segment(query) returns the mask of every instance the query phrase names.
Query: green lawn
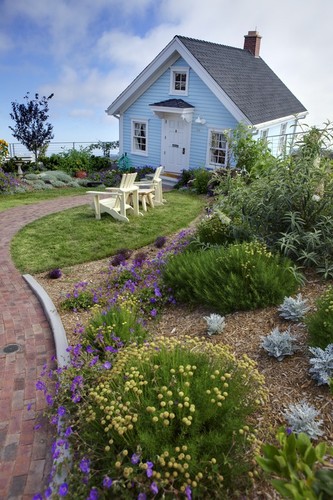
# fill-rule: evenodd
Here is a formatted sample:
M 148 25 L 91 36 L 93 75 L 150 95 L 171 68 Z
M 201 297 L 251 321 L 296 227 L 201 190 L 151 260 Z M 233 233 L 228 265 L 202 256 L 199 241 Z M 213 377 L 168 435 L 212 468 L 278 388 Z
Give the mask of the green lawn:
M 194 195 L 176 191 L 171 191 L 163 194 L 167 201 L 165 205 L 151 209 L 141 217 L 130 216 L 130 223 L 120 223 L 107 214 L 103 214 L 101 220 L 96 220 L 92 208 L 88 205 L 82 206 L 46 216 L 26 226 L 13 238 L 11 247 L 12 257 L 17 268 L 24 273 L 35 273 L 105 258 L 114 254 L 121 248 L 137 249 L 153 242 L 159 236 L 165 236 L 188 226 L 203 210 L 205 203 L 205 198 Z
M 0 212 L 17 206 L 24 205 L 28 205 L 36 203 L 43 200 L 52 199 L 56 198 L 60 196 L 75 196 L 85 194 L 87 190 L 86 186 L 85 188 L 61 188 L 44 191 L 37 191 L 19 194 L 0 194 Z

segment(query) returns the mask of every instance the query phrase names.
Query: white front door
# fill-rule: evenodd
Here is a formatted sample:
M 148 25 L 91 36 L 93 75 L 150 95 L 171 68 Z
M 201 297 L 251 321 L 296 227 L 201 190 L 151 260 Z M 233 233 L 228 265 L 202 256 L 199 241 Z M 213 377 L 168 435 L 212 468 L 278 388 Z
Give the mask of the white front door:
M 163 119 L 162 136 L 162 155 L 161 162 L 166 171 L 176 172 L 179 173 L 184 169 L 189 167 L 189 153 L 190 141 L 191 123 L 189 123 L 179 117 L 172 117 L 170 118 Z

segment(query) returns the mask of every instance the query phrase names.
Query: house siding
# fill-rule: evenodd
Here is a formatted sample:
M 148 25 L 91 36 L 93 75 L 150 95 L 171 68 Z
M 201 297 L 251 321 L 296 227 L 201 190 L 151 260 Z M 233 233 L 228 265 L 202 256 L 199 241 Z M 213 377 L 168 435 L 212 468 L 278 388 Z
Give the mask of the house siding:
M 161 132 L 162 120 L 153 114 L 149 105 L 158 102 L 170 99 L 175 96 L 170 95 L 170 67 L 126 110 L 122 117 L 123 129 L 123 142 L 122 153 L 126 152 L 130 160 L 131 165 L 138 167 L 148 165 L 156 167 L 163 163 L 161 156 Z M 188 95 L 180 97 L 190 104 L 195 107 L 192 124 L 189 163 L 188 167 L 199 167 L 206 166 L 208 131 L 213 128 L 218 129 L 234 128 L 238 123 L 235 119 L 190 67 Z M 144 156 L 131 154 L 131 124 L 133 119 L 148 120 L 148 154 Z M 172 66 L 188 67 L 186 61 L 180 57 Z M 206 124 L 196 124 L 195 119 L 199 116 L 206 120 Z

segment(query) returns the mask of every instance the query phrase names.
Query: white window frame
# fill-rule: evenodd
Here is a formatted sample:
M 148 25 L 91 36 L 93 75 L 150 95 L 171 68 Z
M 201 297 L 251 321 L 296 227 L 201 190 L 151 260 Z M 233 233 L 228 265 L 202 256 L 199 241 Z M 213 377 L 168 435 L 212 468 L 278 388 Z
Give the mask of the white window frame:
M 131 124 L 131 153 L 134 154 L 143 156 L 147 156 L 148 154 L 148 120 L 144 119 L 132 119 Z M 140 126 L 144 125 L 145 127 L 145 136 L 141 136 L 145 138 L 145 149 L 141 149 L 135 145 L 139 142 L 135 139 L 140 136 L 135 136 L 135 128 L 136 124 L 139 124 Z
M 207 165 L 216 168 L 222 167 L 226 167 L 227 166 L 228 156 L 228 145 L 227 138 L 224 132 L 224 130 L 218 129 L 209 129 L 208 132 L 208 137 L 207 158 Z M 225 148 L 215 147 L 213 147 L 212 142 L 212 135 L 214 134 L 220 134 L 225 137 Z M 214 149 L 218 151 L 225 151 L 225 157 L 223 165 L 222 163 L 212 161 L 212 150 Z
M 189 81 L 189 68 L 187 67 L 180 67 L 174 66 L 176 67 L 171 67 L 170 78 L 170 94 L 173 95 L 188 95 Z M 185 89 L 177 89 L 175 88 L 176 84 L 176 75 L 179 74 L 184 74 L 186 77 L 185 85 Z
M 286 146 L 287 142 L 287 134 L 286 136 L 287 130 L 288 122 L 284 122 L 286 123 L 282 123 L 280 129 L 280 134 L 277 153 L 280 154 L 284 153 L 285 151 Z
M 269 130 L 268 128 L 266 129 L 264 129 L 260 131 L 260 138 L 266 140 L 267 142 Z

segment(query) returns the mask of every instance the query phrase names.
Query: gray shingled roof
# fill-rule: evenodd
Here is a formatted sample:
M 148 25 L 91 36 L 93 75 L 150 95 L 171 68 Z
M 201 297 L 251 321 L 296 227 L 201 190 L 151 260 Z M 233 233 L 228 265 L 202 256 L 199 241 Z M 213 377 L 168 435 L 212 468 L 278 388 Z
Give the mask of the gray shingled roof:
M 301 103 L 260 57 L 256 58 L 247 50 L 227 46 L 180 36 L 176 37 L 185 46 L 250 121 L 253 125 L 277 119 L 282 117 L 305 112 L 306 108 Z
M 193 108 L 194 106 L 181 99 L 169 99 L 167 100 L 151 104 L 151 106 L 156 106 L 173 108 L 184 109 L 189 108 Z

